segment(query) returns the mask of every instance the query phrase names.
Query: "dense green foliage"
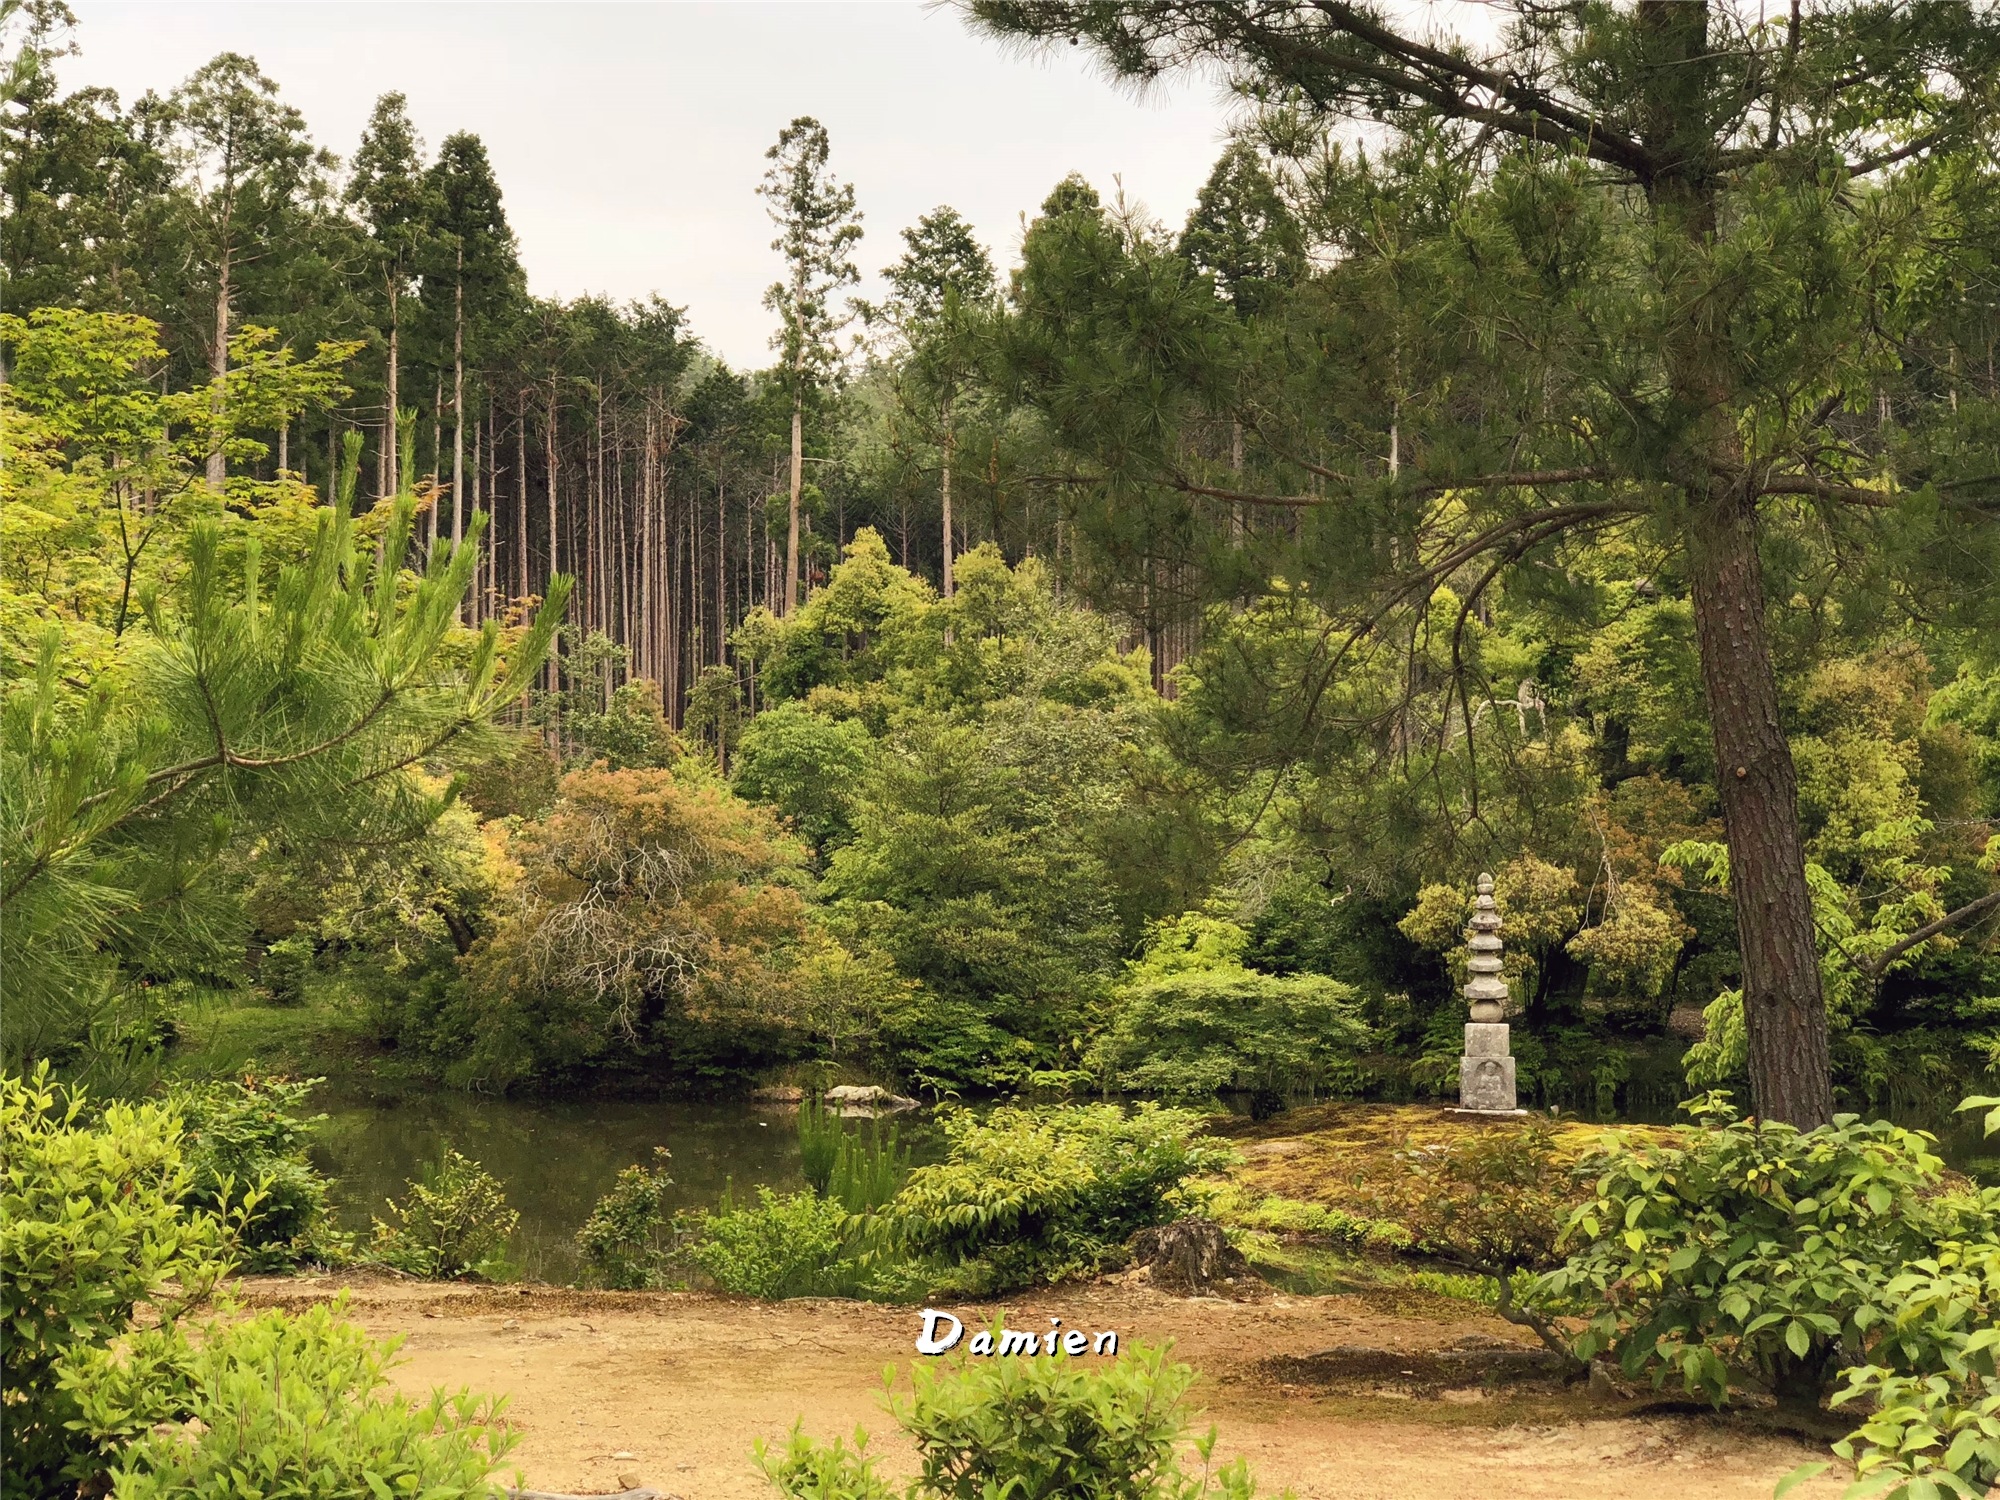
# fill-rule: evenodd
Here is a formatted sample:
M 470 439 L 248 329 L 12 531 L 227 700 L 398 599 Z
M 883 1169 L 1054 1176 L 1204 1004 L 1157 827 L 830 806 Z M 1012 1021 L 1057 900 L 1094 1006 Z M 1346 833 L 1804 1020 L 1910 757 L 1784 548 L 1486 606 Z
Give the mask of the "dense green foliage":
M 167 1107 L 181 1118 L 190 1178 L 188 1204 L 235 1223 L 236 1244 L 247 1265 L 264 1270 L 339 1255 L 342 1238 L 331 1228 L 328 1183 L 311 1164 L 306 1153 L 313 1129 L 324 1117 L 307 1117 L 302 1112 L 318 1080 L 292 1080 L 246 1073 L 241 1079 L 175 1086 L 168 1094 Z
M 585 1282 L 617 1289 L 640 1289 L 659 1284 L 672 1252 L 668 1191 L 673 1184 L 666 1165 L 671 1156 L 665 1148 L 655 1148 L 655 1164 L 650 1171 L 636 1164 L 621 1170 L 612 1190 L 601 1198 L 575 1236 Z
M 157 1500 L 232 1500 L 245 1494 L 298 1496 L 302 1500 L 345 1500 L 363 1494 L 410 1494 L 446 1500 L 487 1500 L 496 1490 L 492 1477 L 517 1439 L 507 1428 L 504 1399 L 435 1390 L 423 1401 L 389 1389 L 395 1343 L 380 1346 L 344 1317 L 344 1300 L 295 1315 L 275 1310 L 246 1320 L 209 1322 L 192 1342 L 184 1324 L 139 1330 L 116 1357 L 101 1348 L 71 1362 L 61 1377 L 78 1402 L 84 1432 L 104 1447 L 114 1494 Z
M 1706 1126 L 1685 1146 L 1613 1149 L 1579 1169 L 1596 1183 L 1568 1221 L 1577 1247 L 1566 1265 L 1541 1277 L 1537 1293 L 1588 1322 L 1574 1345 L 1580 1358 L 1606 1353 L 1630 1375 L 1679 1376 L 1687 1390 L 1723 1405 L 1733 1385 L 1751 1383 L 1813 1406 L 1842 1379 L 1836 1402 L 1867 1398 L 1877 1410 L 1838 1450 L 1865 1476 L 1877 1474 L 1907 1500 L 1940 1484 L 1953 1493 L 1974 1495 L 2000 1471 L 1991 1425 L 2000 1300 L 2000 1189 L 1943 1191 L 1942 1166 L 1927 1135 L 1845 1116 L 1814 1131 L 1741 1120 L 1722 1098 L 1691 1107 Z
M 106 1348 L 130 1328 L 137 1305 L 149 1303 L 164 1326 L 171 1326 L 208 1295 L 226 1269 L 227 1229 L 214 1215 L 186 1210 L 195 1184 L 175 1113 L 161 1104 L 108 1104 L 99 1118 L 87 1116 L 81 1094 L 59 1095 L 43 1067 L 30 1079 L 0 1076 L 0 1138 L 5 1141 L 4 1188 L 0 1201 L 0 1324 L 4 1327 L 5 1489 L 36 1494 L 92 1472 L 90 1445 L 67 1424 L 79 1418 L 76 1395 L 57 1380 L 60 1369 L 83 1350 Z
M 271 1212 L 257 1186 L 234 1182 L 227 1166 L 294 1162 L 298 1123 L 288 1117 L 307 1086 L 264 1083 L 178 1094 L 175 1104 L 110 1102 L 95 1110 L 81 1092 L 59 1093 L 43 1065 L 31 1078 L 0 1077 L 0 1136 L 6 1141 L 0 1204 L 0 1315 L 4 1315 L 5 1489 L 11 1494 L 53 1494 L 71 1489 L 164 1497 L 224 1497 L 248 1493 L 340 1497 L 388 1491 L 475 1497 L 490 1495 L 489 1476 L 512 1443 L 493 1399 L 435 1392 L 426 1403 L 384 1393 L 393 1347 L 378 1347 L 335 1306 L 296 1316 L 277 1310 L 246 1321 L 213 1318 L 190 1330 L 240 1252 L 270 1254 L 290 1247 L 272 1238 L 298 1204 L 281 1170 Z M 179 1104 L 204 1123 L 184 1134 Z M 306 1200 L 323 1211 L 323 1187 Z
M 997 1494 L 1042 1500 L 1189 1500 L 1211 1495 L 1246 1500 L 1257 1492 L 1245 1459 L 1221 1467 L 1210 1463 L 1215 1432 L 1189 1443 L 1188 1393 L 1196 1373 L 1184 1364 L 1168 1364 L 1165 1349 L 1140 1345 L 1105 1366 L 1086 1365 L 1059 1354 L 961 1363 L 947 1370 L 913 1366 L 909 1396 L 889 1396 L 889 1411 L 917 1448 L 921 1470 L 903 1492 L 907 1500 L 979 1500 Z M 857 1432 L 854 1448 L 817 1442 L 795 1427 L 783 1452 L 758 1447 L 758 1460 L 775 1488 L 793 1500 L 890 1500 L 897 1492 L 874 1468 L 865 1433 Z
M 446 1279 L 473 1276 L 503 1280 L 511 1270 L 506 1258 L 510 1240 L 519 1222 L 519 1213 L 507 1207 L 502 1185 L 476 1162 L 447 1146 L 437 1161 L 426 1166 L 421 1178 L 408 1181 L 403 1201 L 388 1200 L 389 1220 L 374 1219 L 372 1255 L 386 1264 L 420 1277 Z
M 1112 1259 L 1132 1232 L 1179 1217 L 1190 1205 L 1191 1179 L 1226 1165 L 1234 1157 L 1222 1143 L 1199 1133 L 1199 1116 L 1147 1104 L 1129 1114 L 1110 1104 L 1049 1109 L 1001 1108 L 980 1119 L 968 1113 L 946 1118 L 948 1149 L 944 1162 L 915 1168 L 885 1213 L 904 1248 L 920 1262 L 915 1274 L 970 1295 L 985 1295 L 1095 1271 Z

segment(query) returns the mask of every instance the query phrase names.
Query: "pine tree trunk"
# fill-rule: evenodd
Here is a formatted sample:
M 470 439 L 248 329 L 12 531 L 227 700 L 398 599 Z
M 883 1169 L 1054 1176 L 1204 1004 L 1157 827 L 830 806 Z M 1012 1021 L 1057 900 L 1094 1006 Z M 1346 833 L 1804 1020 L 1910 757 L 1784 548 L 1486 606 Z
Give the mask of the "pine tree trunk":
M 1673 166 L 1645 184 L 1655 221 L 1664 304 L 1677 310 L 1661 349 L 1673 405 L 1687 423 L 1662 454 L 1669 474 L 1688 498 L 1683 538 L 1738 921 L 1752 1107 L 1758 1118 L 1811 1129 L 1832 1119 L 1828 1029 L 1798 812 L 1796 771 L 1783 729 L 1765 618 L 1766 602 L 1758 549 L 1757 494 L 1746 471 L 1737 414 L 1743 407 L 1714 254 L 1719 219 L 1704 98 L 1709 18 L 1706 6 L 1659 4 L 1640 5 L 1636 16 L 1660 65 L 1641 107 L 1645 139 Z
M 716 554 L 717 570 L 716 584 L 717 640 L 716 660 L 718 665 L 726 665 L 727 581 L 726 546 L 727 533 L 726 512 L 726 491 L 722 464 L 718 458 L 718 470 Z
M 795 387 L 791 426 L 791 457 L 786 566 L 783 595 L 785 616 L 789 618 L 796 607 L 800 532 L 800 504 L 802 488 L 802 429 L 803 385 L 798 383 Z
M 1716 755 L 1720 798 L 1730 857 L 1730 882 L 1738 923 L 1753 1110 L 1758 1117 L 1810 1128 L 1832 1119 L 1828 1032 L 1799 825 L 1795 766 L 1779 718 L 1778 694 L 1764 622 L 1765 598 L 1757 547 L 1754 502 L 1733 493 L 1696 512 L 1686 540 L 1697 639 Z
M 227 409 L 225 382 L 228 366 L 228 346 L 231 286 L 231 256 L 226 246 L 219 259 L 217 295 L 214 316 L 215 329 L 211 360 L 211 411 L 216 423 L 206 460 L 206 485 L 212 492 L 221 493 L 225 487 L 226 467 L 221 424 Z

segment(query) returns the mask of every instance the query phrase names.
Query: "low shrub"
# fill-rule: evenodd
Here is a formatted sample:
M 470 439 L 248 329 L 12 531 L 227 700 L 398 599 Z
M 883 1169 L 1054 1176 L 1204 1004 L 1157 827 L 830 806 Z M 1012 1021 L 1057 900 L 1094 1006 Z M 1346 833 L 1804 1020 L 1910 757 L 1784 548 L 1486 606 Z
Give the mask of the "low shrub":
M 664 1148 L 655 1147 L 655 1165 L 650 1171 L 636 1164 L 621 1171 L 611 1192 L 602 1197 L 575 1236 L 583 1283 L 615 1289 L 634 1290 L 662 1285 L 673 1251 L 672 1218 L 668 1206 L 668 1192 L 673 1182 L 666 1169 L 671 1154 Z
M 1944 1494 L 1979 1498 L 2000 1478 L 2000 1238 L 1989 1221 L 1984 1234 L 1942 1242 L 1933 1253 L 1907 1265 L 1884 1288 L 1896 1312 L 1869 1361 L 1845 1371 L 1846 1385 L 1831 1398 L 1834 1408 L 1853 1402 L 1869 1408 L 1867 1420 L 1833 1448 L 1856 1469 L 1857 1483 L 1890 1500 L 1925 1500 Z M 2000 1099 L 1987 1097 L 1965 1100 L 1960 1110 L 1987 1109 L 1986 1135 L 2000 1134 Z M 1987 1206 L 2000 1206 L 2000 1192 L 1987 1190 Z M 1818 1471 L 1810 1465 L 1798 1477 Z
M 1247 1091 L 1254 1119 L 1266 1119 L 1290 1105 L 1330 1090 L 1341 1093 L 1354 1054 L 1366 1047 L 1370 1032 L 1358 1014 L 1353 987 L 1319 975 L 1272 976 L 1237 966 L 1177 973 L 1129 986 L 1121 995 L 1116 1021 L 1091 1054 L 1109 1082 L 1120 1089 L 1189 1105 L 1208 1105 L 1221 1091 Z
M 858 1262 L 850 1252 L 850 1219 L 842 1204 L 809 1191 L 782 1195 L 760 1186 L 756 1206 L 739 1206 L 729 1194 L 716 1210 L 678 1216 L 677 1225 L 687 1235 L 687 1259 L 720 1289 L 741 1295 L 763 1298 L 845 1294 L 854 1290 L 860 1278 Z
M 1552 1126 L 1537 1118 L 1516 1126 L 1490 1126 L 1445 1143 L 1405 1148 L 1396 1154 L 1403 1173 L 1366 1192 L 1376 1219 L 1397 1222 L 1407 1231 L 1409 1248 L 1453 1262 L 1482 1276 L 1511 1276 L 1518 1270 L 1547 1270 L 1562 1262 L 1560 1247 L 1568 1215 L 1579 1193 L 1557 1150 Z
M 315 965 L 316 947 L 309 937 L 295 935 L 271 943 L 266 949 L 257 969 L 260 989 L 272 1004 L 286 1006 L 301 1004 L 305 998 L 306 982 Z
M 940 1370 L 913 1366 L 909 1397 L 888 1396 L 888 1410 L 917 1448 L 921 1472 L 904 1490 L 905 1500 L 982 1500 L 1015 1495 L 1025 1500 L 1196 1500 L 1212 1494 L 1228 1500 L 1250 1500 L 1257 1487 L 1244 1459 L 1218 1468 L 1211 1463 L 1215 1432 L 1189 1442 L 1190 1418 L 1186 1398 L 1196 1373 L 1184 1364 L 1167 1364 L 1164 1350 L 1139 1346 L 1112 1364 L 1086 1367 L 1062 1355 L 1006 1358 Z M 796 1426 L 783 1453 L 773 1453 L 758 1443 L 757 1461 L 778 1491 L 792 1500 L 888 1500 L 896 1493 L 874 1468 L 865 1433 L 857 1432 L 855 1447 L 818 1444 Z M 1190 1472 L 1182 1451 L 1190 1446 L 1199 1466 Z
M 981 1295 L 1094 1272 L 1116 1256 L 1132 1232 L 1176 1218 L 1193 1206 L 1188 1180 L 1236 1160 L 1224 1143 L 1199 1133 L 1199 1116 L 1146 1104 L 1129 1115 L 1112 1104 L 1035 1109 L 1001 1108 L 981 1120 L 965 1112 L 946 1118 L 947 1158 L 941 1163 L 915 1168 L 885 1214 L 900 1244 L 914 1256 L 928 1259 L 941 1275 L 937 1285 Z
M 502 1186 L 479 1164 L 447 1146 L 439 1162 L 426 1169 L 421 1180 L 410 1180 L 402 1204 L 390 1199 L 387 1205 L 394 1223 L 374 1219 L 373 1254 L 380 1261 L 404 1272 L 429 1279 L 449 1279 L 470 1276 L 499 1281 L 512 1273 L 505 1252 L 519 1222 L 519 1213 L 507 1207 Z
M 8 1495 L 50 1494 L 95 1471 L 93 1444 L 69 1424 L 80 1419 L 75 1392 L 58 1379 L 61 1366 L 88 1350 L 103 1348 L 129 1331 L 136 1305 L 146 1302 L 161 1325 L 170 1328 L 207 1297 L 226 1270 L 227 1229 L 214 1215 L 187 1210 L 194 1183 L 175 1112 L 165 1105 L 111 1103 L 92 1119 L 79 1092 L 64 1096 L 50 1083 L 46 1063 L 31 1078 L 0 1077 L 0 1306 L 0 1413 L 6 1436 L 0 1491 Z
M 196 1343 L 181 1324 L 137 1331 L 118 1354 L 100 1347 L 83 1352 L 62 1373 L 63 1390 L 74 1400 L 84 1432 L 98 1444 L 119 1500 L 237 1500 L 243 1496 L 285 1496 L 305 1500 L 347 1500 L 360 1496 L 421 1496 L 426 1500 L 490 1500 L 492 1475 L 516 1440 L 503 1421 L 503 1399 L 437 1390 L 424 1402 L 387 1390 L 395 1342 L 378 1346 L 344 1316 L 344 1300 L 294 1316 L 276 1310 L 242 1322 L 210 1321 Z
M 341 1258 L 349 1249 L 332 1229 L 327 1180 L 311 1165 L 307 1152 L 313 1130 L 325 1117 L 304 1115 L 305 1102 L 321 1079 L 296 1080 L 247 1072 L 240 1079 L 178 1085 L 168 1095 L 169 1106 L 183 1121 L 187 1159 L 193 1175 L 188 1202 L 197 1208 L 238 1216 L 238 1248 L 251 1269 L 276 1269 L 305 1261 Z
M 1879 1369 L 1870 1389 L 1910 1394 L 1898 1377 L 1965 1383 L 1960 1365 L 1990 1379 L 1991 1341 L 1968 1351 L 1952 1330 L 1993 1325 L 1999 1304 L 1989 1272 L 2000 1251 L 2000 1188 L 1958 1195 L 1944 1191 L 1943 1165 L 1928 1134 L 1845 1115 L 1815 1131 L 1741 1120 L 1722 1094 L 1686 1106 L 1707 1127 L 1685 1146 L 1616 1147 L 1584 1163 L 1595 1187 L 1571 1216 L 1567 1232 L 1582 1244 L 1565 1266 L 1541 1278 L 1541 1291 L 1589 1318 L 1575 1350 L 1583 1358 L 1609 1352 L 1630 1376 L 1680 1377 L 1688 1391 L 1725 1403 L 1731 1383 L 1755 1382 L 1795 1402 L 1818 1402 L 1843 1366 Z M 1918 1291 L 1943 1281 L 1965 1290 L 1927 1303 Z

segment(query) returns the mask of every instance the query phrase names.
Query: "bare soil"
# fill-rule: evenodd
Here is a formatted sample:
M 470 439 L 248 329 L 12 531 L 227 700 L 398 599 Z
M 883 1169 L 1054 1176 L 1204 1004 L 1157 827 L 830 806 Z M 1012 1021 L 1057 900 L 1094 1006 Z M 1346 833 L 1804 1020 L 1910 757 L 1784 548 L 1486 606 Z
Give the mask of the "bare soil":
M 1803 1461 L 1827 1457 L 1824 1443 L 1770 1429 L 1754 1413 L 1724 1417 L 1675 1410 L 1636 1392 L 1601 1394 L 1548 1377 L 1518 1330 L 1470 1304 L 1408 1291 L 1300 1298 L 1259 1290 L 1236 1300 L 1172 1297 L 1146 1284 L 1142 1274 L 955 1310 L 971 1331 L 1003 1312 L 1011 1328 L 1116 1329 L 1124 1340 L 1167 1341 L 1203 1374 L 1196 1395 L 1219 1430 L 1218 1458 L 1246 1455 L 1268 1494 L 1290 1487 L 1303 1500 L 1659 1500 L 1664 1493 L 1691 1500 L 1768 1500 L 1776 1481 Z M 581 1493 L 617 1491 L 621 1473 L 688 1500 L 770 1496 L 750 1457 L 753 1441 L 781 1442 L 795 1420 L 825 1439 L 867 1427 L 892 1474 L 913 1472 L 913 1456 L 879 1406 L 885 1369 L 900 1373 L 914 1358 L 916 1311 L 841 1301 L 752 1302 L 696 1293 L 582 1293 L 547 1287 L 454 1287 L 352 1276 L 247 1281 L 241 1289 L 252 1306 L 303 1307 L 351 1290 L 350 1312 L 374 1334 L 405 1336 L 398 1382 L 413 1393 L 464 1386 L 507 1393 L 522 1441 L 514 1457 L 534 1488 Z M 1803 1500 L 1830 1500 L 1843 1487 L 1836 1471 L 1792 1492 Z

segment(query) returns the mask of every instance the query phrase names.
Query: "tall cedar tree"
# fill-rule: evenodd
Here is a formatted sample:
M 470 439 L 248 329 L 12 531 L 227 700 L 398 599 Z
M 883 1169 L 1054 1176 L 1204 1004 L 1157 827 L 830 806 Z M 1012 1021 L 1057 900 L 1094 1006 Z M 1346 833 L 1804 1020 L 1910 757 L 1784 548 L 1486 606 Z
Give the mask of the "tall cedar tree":
M 1934 574 L 1992 545 L 1994 479 L 1967 446 L 1855 442 L 1842 419 L 1877 409 L 1880 381 L 1896 366 L 1895 297 L 1873 278 L 1915 211 L 1895 194 L 1942 190 L 1952 153 L 1987 144 L 2000 80 L 2000 19 L 1982 8 L 1889 3 L 1801 6 L 1770 22 L 1750 4 L 1515 0 L 1505 34 L 1494 44 L 1421 37 L 1377 7 L 1331 0 L 1215 5 L 1198 0 L 960 0 L 976 24 L 1007 39 L 1089 45 L 1118 75 L 1143 82 L 1178 71 L 1221 71 L 1242 94 L 1319 131 L 1339 119 L 1385 120 L 1410 151 L 1483 156 L 1520 272 L 1508 293 L 1487 239 L 1455 242 L 1464 296 L 1427 286 L 1400 289 L 1466 332 L 1454 357 L 1468 363 L 1501 341 L 1542 386 L 1539 394 L 1497 360 L 1485 372 L 1505 394 L 1481 403 L 1460 392 L 1406 415 L 1404 461 L 1386 474 L 1333 408 L 1297 422 L 1243 399 L 1228 334 L 1131 339 L 1131 355 L 1263 435 L 1276 473 L 1289 461 L 1299 494 L 1200 482 L 1196 465 L 1130 414 L 1163 387 L 1121 377 L 1124 415 L 1099 416 L 1052 357 L 1043 405 L 1130 495 L 1163 488 L 1291 514 L 1345 560 L 1351 643 L 1458 575 L 1472 597 L 1513 564 L 1546 565 L 1559 542 L 1623 526 L 1678 560 L 1691 595 L 1740 935 L 1753 1104 L 1759 1116 L 1814 1127 L 1832 1115 L 1828 1036 L 1791 753 L 1781 722 L 1761 544 L 1783 517 L 1862 534 L 1853 558 L 1897 550 Z M 1410 319 L 1356 317 L 1361 343 L 1407 337 Z M 1429 235 L 1441 264 L 1465 224 L 1457 219 Z M 1370 365 L 1388 375 L 1398 349 L 1367 348 Z
M 901 384 L 905 399 L 920 404 L 935 427 L 940 450 L 942 593 L 948 598 L 954 595 L 952 481 L 955 440 L 954 409 L 957 396 L 977 365 L 977 320 L 989 311 L 996 283 L 992 261 L 957 210 L 943 205 L 902 231 L 906 252 L 884 273 L 895 293 L 888 312 L 908 346 Z
M 460 545 L 469 508 L 465 491 L 466 373 L 469 354 L 476 366 L 484 355 L 493 323 L 519 295 L 523 283 L 513 234 L 504 213 L 501 191 L 482 141 L 475 135 L 459 131 L 445 138 L 429 173 L 429 196 L 435 215 L 424 281 L 425 300 L 433 300 L 433 285 L 450 303 L 437 321 L 449 323 L 452 358 L 453 463 L 452 467 L 451 542 Z
M 395 432 L 400 408 L 399 382 L 401 359 L 402 301 L 418 274 L 436 212 L 422 160 L 422 144 L 408 115 L 405 95 L 391 91 L 379 96 L 354 157 L 347 194 L 368 226 L 374 250 L 375 271 L 384 297 L 387 343 L 385 362 L 386 407 L 384 432 Z M 403 480 L 397 471 L 397 445 L 386 441 L 382 446 L 378 490 L 383 498 L 395 494 Z
M 214 279 L 212 334 L 209 339 L 210 396 L 216 427 L 207 459 L 206 480 L 209 489 L 220 492 L 227 474 L 222 437 L 234 281 L 243 265 L 282 243 L 291 207 L 310 171 L 322 162 L 308 141 L 300 112 L 277 101 L 278 85 L 263 75 L 252 58 L 224 52 L 193 73 L 169 101 L 175 163 L 189 188 L 191 242 Z
M 830 143 L 824 127 L 812 117 L 799 117 L 784 128 L 765 156 L 772 164 L 758 190 L 779 233 L 770 246 L 785 258 L 786 278 L 767 289 L 763 304 L 781 317 L 780 331 L 772 338 L 791 397 L 791 455 L 784 606 L 787 617 L 796 609 L 803 463 L 803 416 L 808 389 L 838 374 L 844 354 L 838 337 L 853 319 L 852 307 L 835 308 L 833 299 L 840 289 L 858 282 L 859 274 L 851 255 L 863 232 L 852 185 L 839 183 L 828 170 Z

